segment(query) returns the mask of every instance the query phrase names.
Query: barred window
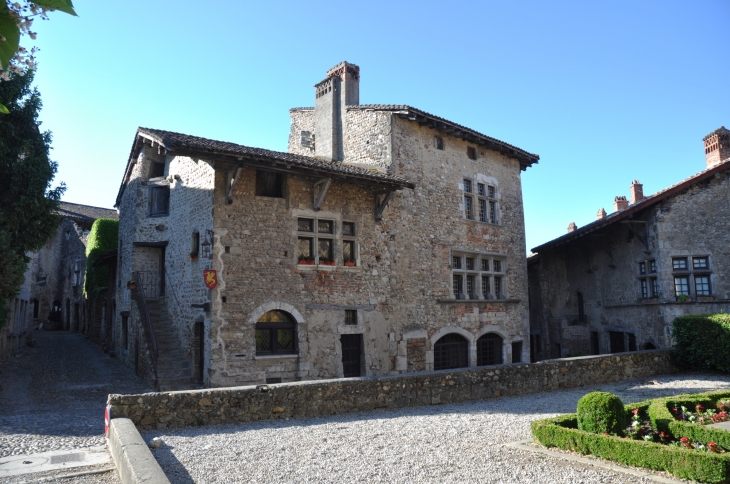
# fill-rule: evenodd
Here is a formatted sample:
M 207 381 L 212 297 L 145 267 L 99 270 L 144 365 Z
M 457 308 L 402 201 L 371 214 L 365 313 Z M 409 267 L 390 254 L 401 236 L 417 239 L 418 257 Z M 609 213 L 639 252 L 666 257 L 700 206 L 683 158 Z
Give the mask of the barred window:
M 506 299 L 502 278 L 505 274 L 505 256 L 494 256 L 486 254 L 472 253 L 452 255 L 453 295 L 454 299 L 482 299 L 486 300 L 501 299 Z
M 260 317 L 255 326 L 256 355 L 295 354 L 297 350 L 296 345 L 296 321 L 289 313 L 278 310 L 274 310 L 266 313 Z
M 474 188 L 474 182 L 469 179 L 463 179 L 463 183 L 462 187 L 464 194 L 464 216 L 466 219 L 475 220 L 478 215 L 478 221 L 489 223 L 498 224 L 498 202 L 496 199 L 496 187 L 482 183 L 476 183 L 476 194 Z
M 450 333 L 439 339 L 434 345 L 434 370 L 442 370 L 468 367 L 468 341 L 461 335 L 454 333 Z
M 503 340 L 501 336 L 495 333 L 487 333 L 479 338 L 477 341 L 477 366 L 497 365 L 503 363 L 502 352 Z

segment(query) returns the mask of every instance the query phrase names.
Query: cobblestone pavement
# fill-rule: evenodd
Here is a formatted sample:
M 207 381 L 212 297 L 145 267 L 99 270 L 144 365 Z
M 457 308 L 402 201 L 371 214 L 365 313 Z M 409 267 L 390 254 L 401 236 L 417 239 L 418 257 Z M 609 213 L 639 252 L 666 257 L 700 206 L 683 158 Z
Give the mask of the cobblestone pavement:
M 67 450 L 105 445 L 103 415 L 108 393 L 145 393 L 153 390 L 117 359 L 103 353 L 100 347 L 78 333 L 62 332 L 35 331 L 33 335 L 36 345 L 28 348 L 18 355 L 12 356 L 0 364 L 0 457 L 38 453 L 53 450 Z

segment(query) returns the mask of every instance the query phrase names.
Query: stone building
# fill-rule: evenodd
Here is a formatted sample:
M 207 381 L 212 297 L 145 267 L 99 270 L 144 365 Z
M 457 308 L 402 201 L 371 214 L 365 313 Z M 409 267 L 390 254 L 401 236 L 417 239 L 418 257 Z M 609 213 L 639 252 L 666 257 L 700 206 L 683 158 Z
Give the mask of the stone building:
M 58 214 L 62 217 L 56 233 L 43 248 L 32 254 L 32 260 L 29 266 L 31 271 L 30 302 L 32 309 L 32 320 L 35 326 L 41 323 L 48 325 L 49 320 L 58 319 L 59 329 L 71 330 L 89 334 L 96 339 L 100 339 L 99 329 L 92 335 L 92 316 L 89 312 L 83 290 L 86 265 L 86 248 L 88 234 L 95 220 L 100 218 L 119 219 L 116 210 L 89 206 L 65 202 L 61 202 Z
M 730 312 L 730 150 L 729 131 L 722 127 L 705 137 L 706 169 L 687 179 L 647 197 L 643 195 L 643 187 L 636 179 L 630 184 L 630 198 L 615 196 L 613 213 L 609 214 L 601 207 L 595 221 L 579 229 L 571 222 L 567 234 L 532 249 L 535 254 L 528 258 L 530 301 L 530 325 L 533 359 L 539 359 L 671 347 L 671 323 L 676 317 L 688 314 Z
M 521 172 L 539 160 L 537 155 L 407 105 L 359 105 L 359 67 L 343 62 L 328 71 L 326 79 L 315 86 L 315 107 L 292 109 L 288 153 L 283 153 L 153 129 L 138 128 L 116 202 L 120 215 L 118 299 L 122 325 L 116 345 L 123 358 L 141 372 L 157 378 L 161 389 L 193 383 L 216 386 L 388 374 L 527 361 L 528 315 Z

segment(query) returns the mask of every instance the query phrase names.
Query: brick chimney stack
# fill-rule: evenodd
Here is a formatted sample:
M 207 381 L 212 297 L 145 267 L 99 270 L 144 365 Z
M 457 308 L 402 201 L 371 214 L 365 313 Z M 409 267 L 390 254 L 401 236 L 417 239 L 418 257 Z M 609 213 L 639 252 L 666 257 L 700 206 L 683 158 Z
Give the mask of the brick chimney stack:
M 614 212 L 622 210 L 628 207 L 629 203 L 625 196 L 616 196 L 614 202 Z
M 327 78 L 315 85 L 315 155 L 328 160 L 337 161 L 344 161 L 344 150 L 343 139 L 346 128 L 346 105 L 359 105 L 359 86 L 360 72 L 358 66 L 347 62 L 342 62 L 327 71 Z
M 604 208 L 600 208 L 596 216 L 597 220 L 599 220 L 605 218 L 607 214 Z
M 635 204 L 645 198 L 643 195 L 643 185 L 637 180 L 633 180 L 630 186 L 631 204 Z
M 706 157 L 706 168 L 710 168 L 720 162 L 730 158 L 730 131 L 723 126 L 709 134 L 703 138 Z
M 575 222 L 571 222 L 568 227 L 568 233 L 573 232 L 578 229 L 576 225 Z

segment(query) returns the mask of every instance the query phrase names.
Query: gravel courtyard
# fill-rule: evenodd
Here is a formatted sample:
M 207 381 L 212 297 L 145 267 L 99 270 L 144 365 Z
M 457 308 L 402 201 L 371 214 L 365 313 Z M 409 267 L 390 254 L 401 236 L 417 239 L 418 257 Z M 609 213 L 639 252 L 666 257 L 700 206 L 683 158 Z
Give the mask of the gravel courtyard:
M 142 432 L 145 440 L 160 436 L 166 444 L 152 452 L 173 483 L 299 482 L 481 482 L 598 483 L 653 482 L 622 473 L 575 463 L 562 459 L 505 447 L 501 444 L 530 438 L 529 421 L 558 414 L 574 412 L 578 399 L 588 391 L 601 390 L 616 393 L 626 403 L 662 396 L 730 387 L 730 376 L 685 374 L 560 391 L 466 403 L 352 414 L 325 418 L 276 420 L 252 423 Z

